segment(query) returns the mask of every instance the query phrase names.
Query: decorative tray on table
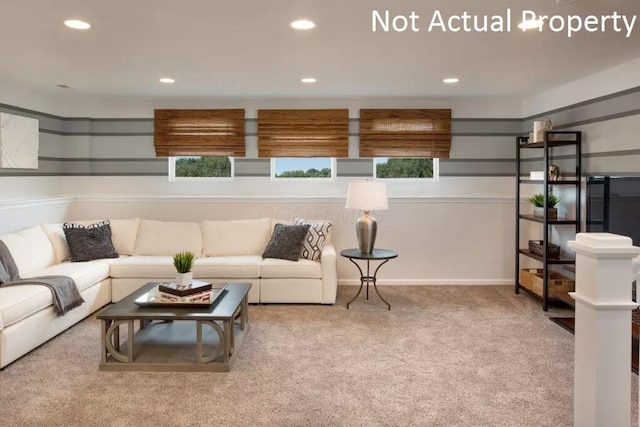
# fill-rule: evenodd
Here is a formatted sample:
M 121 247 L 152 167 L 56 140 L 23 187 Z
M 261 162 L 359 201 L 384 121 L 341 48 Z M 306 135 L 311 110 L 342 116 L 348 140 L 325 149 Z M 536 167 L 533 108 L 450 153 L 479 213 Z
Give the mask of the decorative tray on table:
M 138 306 L 145 307 L 208 307 L 220 298 L 224 293 L 229 284 L 212 285 L 211 289 L 195 294 L 183 297 L 180 297 L 159 291 L 160 285 L 167 285 L 167 283 L 158 283 L 158 285 L 139 297 L 134 301 Z

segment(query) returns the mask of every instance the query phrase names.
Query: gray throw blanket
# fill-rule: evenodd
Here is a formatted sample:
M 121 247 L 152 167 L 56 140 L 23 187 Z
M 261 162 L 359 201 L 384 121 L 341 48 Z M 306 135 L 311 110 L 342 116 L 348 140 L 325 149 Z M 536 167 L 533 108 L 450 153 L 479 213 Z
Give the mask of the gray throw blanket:
M 19 271 L 12 256 L 3 241 L 0 239 L 0 286 L 35 285 L 42 285 L 47 287 L 51 290 L 53 297 L 54 307 L 58 315 L 63 315 L 70 310 L 84 303 L 75 282 L 71 277 L 63 276 L 44 276 L 31 278 L 21 279 L 19 275 Z

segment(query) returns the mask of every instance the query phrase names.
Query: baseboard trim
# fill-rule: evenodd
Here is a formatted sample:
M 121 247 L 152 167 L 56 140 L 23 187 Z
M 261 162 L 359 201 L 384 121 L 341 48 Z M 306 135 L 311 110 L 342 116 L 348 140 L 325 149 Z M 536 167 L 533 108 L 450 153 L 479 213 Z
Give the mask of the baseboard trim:
M 463 286 L 476 285 L 480 286 L 493 285 L 514 285 L 513 279 L 379 279 L 376 284 L 383 286 L 400 286 L 425 286 L 444 285 L 448 286 L 455 285 Z M 338 285 L 355 286 L 359 285 L 361 282 L 357 279 L 347 279 L 345 280 L 338 280 Z

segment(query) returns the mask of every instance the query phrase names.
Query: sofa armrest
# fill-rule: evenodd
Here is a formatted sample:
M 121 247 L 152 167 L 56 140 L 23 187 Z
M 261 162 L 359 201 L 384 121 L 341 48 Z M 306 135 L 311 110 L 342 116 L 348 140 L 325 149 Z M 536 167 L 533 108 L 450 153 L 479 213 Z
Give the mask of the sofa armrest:
M 334 304 L 336 300 L 337 288 L 337 258 L 335 248 L 332 243 L 326 243 L 323 248 L 321 255 L 322 290 L 322 304 Z

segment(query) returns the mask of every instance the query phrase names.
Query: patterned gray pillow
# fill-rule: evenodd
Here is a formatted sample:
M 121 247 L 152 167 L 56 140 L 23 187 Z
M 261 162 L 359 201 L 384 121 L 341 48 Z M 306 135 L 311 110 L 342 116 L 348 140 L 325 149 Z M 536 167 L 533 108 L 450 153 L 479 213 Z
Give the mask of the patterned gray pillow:
M 86 226 L 73 223 L 67 223 L 63 224 L 63 229 L 69 247 L 70 259 L 71 262 L 80 262 L 106 258 L 118 258 L 118 255 L 113 245 L 111 238 L 111 230 L 109 220 Z
M 268 242 L 262 255 L 263 258 L 275 258 L 295 261 L 299 261 L 303 242 L 311 225 L 286 225 L 278 223 L 274 226 L 274 231 L 269 242 Z
M 294 221 L 294 225 L 302 225 L 309 224 L 310 227 L 303 243 L 302 251 L 300 256 L 301 258 L 316 261 L 321 260 L 321 254 L 332 224 L 330 222 L 324 223 L 313 223 L 295 216 Z

